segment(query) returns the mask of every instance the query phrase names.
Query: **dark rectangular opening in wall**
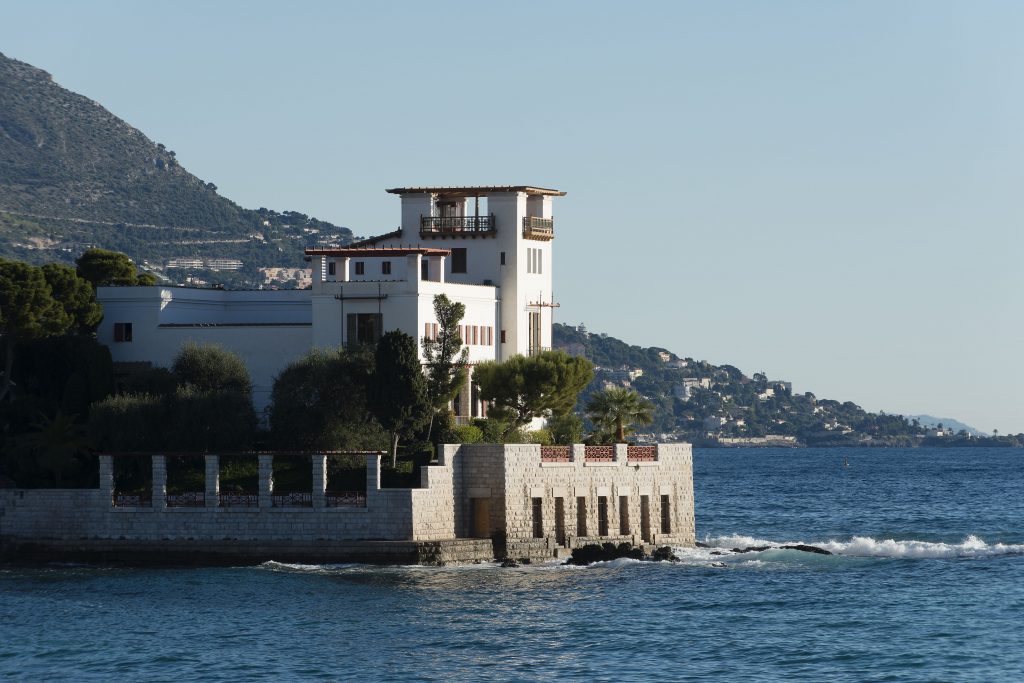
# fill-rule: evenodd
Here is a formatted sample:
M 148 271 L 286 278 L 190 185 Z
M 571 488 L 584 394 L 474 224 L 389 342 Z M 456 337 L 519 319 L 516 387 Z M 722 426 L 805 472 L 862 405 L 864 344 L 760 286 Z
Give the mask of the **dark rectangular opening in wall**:
M 640 502 L 641 512 L 641 534 L 644 542 L 651 542 L 650 509 L 649 496 L 641 496 Z
M 629 500 L 628 496 L 619 496 L 619 529 L 620 535 L 630 535 L 631 532 L 629 516 Z
M 383 261 L 381 265 L 382 274 L 386 275 L 390 275 L 392 271 L 391 265 L 392 265 L 390 261 Z
M 564 546 L 566 541 L 565 516 L 565 511 L 564 498 L 558 496 L 555 500 L 555 526 L 556 540 L 558 544 Z
M 543 538 L 544 536 L 543 530 L 542 507 L 542 498 L 532 498 L 532 516 L 533 538 Z
M 327 267 L 327 271 L 328 275 L 332 276 L 336 276 L 336 262 L 332 260 L 328 262 Z
M 577 536 L 583 537 L 587 537 L 587 501 L 585 497 L 577 497 Z
M 451 273 L 467 273 L 467 248 L 452 248 L 451 251 L 452 262 L 451 269 Z
M 132 342 L 132 323 L 114 323 L 114 342 Z
M 503 250 L 503 252 L 500 252 L 500 265 L 504 266 L 505 264 L 506 266 L 506 254 Z
M 369 344 L 375 344 L 382 335 L 383 323 L 381 314 L 371 313 L 360 313 L 358 314 L 347 314 L 347 334 L 346 341 L 348 345 Z
M 671 533 L 671 522 L 670 499 L 670 495 L 661 495 L 661 532 L 666 534 Z
M 608 513 L 608 499 L 604 496 L 598 496 L 598 535 L 603 537 L 608 535 L 609 526 Z
M 365 262 L 355 262 L 355 275 L 365 275 Z
M 421 261 L 420 274 L 421 280 L 429 280 L 429 262 L 426 258 Z

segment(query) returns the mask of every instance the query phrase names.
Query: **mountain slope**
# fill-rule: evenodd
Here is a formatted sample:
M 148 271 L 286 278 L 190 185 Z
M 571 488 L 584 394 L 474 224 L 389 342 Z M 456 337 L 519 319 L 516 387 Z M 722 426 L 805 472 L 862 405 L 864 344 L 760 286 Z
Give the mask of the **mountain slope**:
M 38 261 L 72 258 L 90 245 L 126 251 L 132 258 L 162 266 L 168 258 L 198 256 L 241 259 L 248 266 L 300 266 L 302 247 L 320 240 L 347 242 L 352 236 L 349 230 L 296 213 L 245 209 L 218 194 L 215 186 L 192 175 L 177 162 L 174 152 L 152 140 L 90 99 L 58 86 L 47 72 L 0 54 L 0 255 Z

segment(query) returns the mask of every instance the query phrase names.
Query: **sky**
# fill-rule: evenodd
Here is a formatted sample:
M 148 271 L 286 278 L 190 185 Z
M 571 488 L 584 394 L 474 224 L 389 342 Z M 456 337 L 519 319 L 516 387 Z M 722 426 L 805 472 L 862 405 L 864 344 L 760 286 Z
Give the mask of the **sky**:
M 0 52 L 49 71 L 58 83 L 95 100 L 176 153 L 181 164 L 243 206 L 302 211 L 370 236 L 395 229 L 400 219 L 398 200 L 383 189 L 397 186 L 523 184 L 558 188 L 554 266 L 556 319 L 637 343 L 794 382 L 794 391 L 855 402 L 868 410 L 956 418 L 984 431 L 1024 432 L 1024 231 L 1024 2 L 514 2 L 68 2 L 0 0 Z

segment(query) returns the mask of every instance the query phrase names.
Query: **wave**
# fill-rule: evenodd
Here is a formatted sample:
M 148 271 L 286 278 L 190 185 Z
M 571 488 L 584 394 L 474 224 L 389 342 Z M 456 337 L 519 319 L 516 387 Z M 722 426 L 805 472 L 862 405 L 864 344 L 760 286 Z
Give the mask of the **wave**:
M 815 546 L 827 550 L 835 555 L 870 558 L 926 559 L 981 558 L 1017 555 L 1024 555 L 1024 544 L 988 543 L 974 535 L 970 535 L 959 543 L 952 543 L 916 540 L 877 539 L 865 536 L 853 536 L 849 540 L 803 541 L 791 541 L 779 542 L 739 535 L 708 538 L 705 542 L 714 549 L 723 550 L 741 548 L 769 546 L 774 549 L 780 546 L 801 544 Z

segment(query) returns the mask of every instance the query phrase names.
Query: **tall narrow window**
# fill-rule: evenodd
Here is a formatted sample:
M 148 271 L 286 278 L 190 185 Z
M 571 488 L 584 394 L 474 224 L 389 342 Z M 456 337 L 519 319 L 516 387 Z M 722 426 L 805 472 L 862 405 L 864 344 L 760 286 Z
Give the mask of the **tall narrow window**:
M 543 252 L 539 247 L 536 251 L 536 258 L 537 262 L 536 267 L 536 273 L 541 274 L 543 273 Z
M 328 275 L 332 276 L 336 276 L 336 262 L 332 260 L 327 263 L 327 271 Z
M 671 523 L 670 500 L 669 495 L 661 495 L 661 532 L 666 534 L 671 533 Z
M 365 275 L 365 262 L 359 262 L 355 262 L 355 275 Z
M 531 312 L 528 314 L 529 330 L 529 347 L 530 355 L 535 355 L 541 351 L 541 313 L 539 312 Z
M 532 516 L 533 538 L 543 538 L 544 536 L 543 530 L 542 507 L 542 498 L 532 498 Z
M 581 537 L 585 537 L 588 535 L 587 524 L 587 501 L 586 497 L 577 497 L 577 536 Z
M 643 540 L 648 543 L 651 542 L 651 528 L 649 496 L 641 496 L 641 535 Z
M 560 545 L 564 546 L 566 541 L 564 498 L 558 496 L 555 500 L 555 530 L 556 542 Z
M 503 250 L 503 252 L 500 252 L 500 265 L 504 266 L 505 264 L 506 266 L 506 254 Z
M 427 259 L 423 259 L 421 262 L 421 273 L 420 271 L 421 280 L 429 280 L 429 263 Z
M 424 323 L 424 339 L 428 340 L 432 340 L 433 338 L 431 334 L 431 323 Z
M 600 496 L 598 499 L 598 535 L 603 537 L 608 535 L 608 528 L 609 524 L 608 515 L 608 499 L 604 496 Z
M 382 274 L 387 275 L 391 274 L 392 270 L 391 267 L 392 265 L 390 261 L 383 261 L 381 265 L 381 270 Z
M 500 333 L 500 342 L 504 344 L 505 342 L 506 344 L 506 330 L 501 330 Z
M 452 260 L 451 271 L 453 273 L 467 273 L 467 248 L 452 248 L 451 251 Z
M 628 496 L 619 496 L 619 533 L 624 536 L 630 534 L 629 509 L 629 501 Z

